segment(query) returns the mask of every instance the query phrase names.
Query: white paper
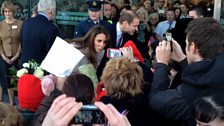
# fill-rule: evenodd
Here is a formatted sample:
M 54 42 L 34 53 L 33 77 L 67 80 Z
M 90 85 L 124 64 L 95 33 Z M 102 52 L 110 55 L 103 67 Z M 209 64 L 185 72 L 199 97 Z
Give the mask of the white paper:
M 72 72 L 73 70 L 80 61 L 84 56 L 81 52 L 70 44 L 65 41 L 59 37 L 56 37 L 56 38 L 52 46 L 44 60 L 42 62 L 40 67 L 45 70 L 52 74 L 61 77 L 69 76 Z

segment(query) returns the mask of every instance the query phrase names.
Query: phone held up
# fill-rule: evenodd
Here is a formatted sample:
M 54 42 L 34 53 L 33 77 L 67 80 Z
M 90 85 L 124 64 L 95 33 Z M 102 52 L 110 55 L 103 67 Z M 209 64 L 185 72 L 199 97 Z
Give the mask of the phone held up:
M 75 116 L 73 119 L 73 123 L 76 124 L 104 124 L 105 122 L 105 116 L 103 112 L 99 110 L 99 108 L 94 105 L 84 105 L 80 110 Z
M 170 42 L 171 49 L 171 53 L 173 51 L 172 38 L 172 33 L 171 32 L 167 32 L 163 35 L 165 35 L 163 39 L 168 42 Z
M 122 54 L 120 49 L 110 48 L 108 48 L 107 51 L 107 57 L 109 58 L 120 57 Z

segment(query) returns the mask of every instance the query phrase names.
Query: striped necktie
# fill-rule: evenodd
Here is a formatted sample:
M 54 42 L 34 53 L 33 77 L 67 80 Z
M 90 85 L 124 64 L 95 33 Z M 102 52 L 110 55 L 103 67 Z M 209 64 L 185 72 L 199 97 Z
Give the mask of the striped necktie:
M 169 22 L 169 26 L 168 29 L 172 29 L 172 22 Z
M 121 34 L 116 46 L 118 48 L 120 48 L 121 45 L 123 40 L 123 33 Z M 118 35 L 118 37 L 119 37 L 119 36 Z

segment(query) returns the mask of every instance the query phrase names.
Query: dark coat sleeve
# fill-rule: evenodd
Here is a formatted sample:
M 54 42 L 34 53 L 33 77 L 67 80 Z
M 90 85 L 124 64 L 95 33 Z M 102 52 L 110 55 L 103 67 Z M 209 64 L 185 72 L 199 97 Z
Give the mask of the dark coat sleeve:
M 50 96 L 46 96 L 42 101 L 40 105 L 37 110 L 33 116 L 31 123 L 31 126 L 41 126 L 45 117 L 47 114 L 47 113 L 51 106 L 55 98 L 56 98 L 60 95 L 62 94 L 59 90 L 55 89 L 51 94 Z
M 182 121 L 180 122 L 191 123 L 188 125 L 192 125 L 194 122 L 191 116 L 190 107 L 182 96 L 178 88 L 174 89 L 168 89 L 169 87 L 169 83 L 170 83 L 168 75 L 168 66 L 164 64 L 160 63 L 157 63 L 156 66 L 156 71 L 154 77 L 150 94 L 149 99 L 149 101 L 150 107 L 159 113 L 170 119 L 177 120 Z
M 46 37 L 46 46 L 45 46 L 47 53 L 49 51 L 54 42 L 56 38 L 56 37 L 60 35 L 59 33 L 59 29 L 56 27 L 51 27 L 53 28 L 49 29 L 49 31 L 47 35 L 49 37 Z
M 144 80 L 150 84 L 152 83 L 153 77 L 154 75 L 150 68 L 149 68 L 144 64 L 140 62 L 138 62 L 138 65 L 142 68 L 144 77 Z
M 81 24 L 77 24 L 75 27 L 74 34 L 74 38 L 76 38 L 83 37 L 85 34 L 83 30 L 83 25 Z

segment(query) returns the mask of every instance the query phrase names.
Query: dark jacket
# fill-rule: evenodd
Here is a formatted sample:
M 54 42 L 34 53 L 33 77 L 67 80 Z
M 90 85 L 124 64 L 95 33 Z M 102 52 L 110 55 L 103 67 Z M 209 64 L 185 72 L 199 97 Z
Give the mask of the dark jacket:
M 185 41 L 186 39 L 186 35 L 185 31 L 189 22 L 193 19 L 190 18 L 184 18 L 176 20 L 176 24 L 174 29 L 171 30 L 173 39 L 174 39 L 179 43 L 181 47 L 185 54 L 185 49 L 186 45 Z
M 119 48 L 123 47 L 125 43 L 129 40 L 132 40 L 136 45 L 137 39 L 137 34 L 131 35 L 130 35 L 127 33 L 123 33 L 123 40 L 120 46 L 118 47 L 116 46 L 117 32 L 117 28 L 116 27 L 117 23 L 120 23 L 118 22 L 116 23 L 115 23 L 111 26 L 113 26 L 111 32 L 111 48 Z
M 81 22 L 75 26 L 74 34 L 74 38 L 82 37 L 85 36 L 85 35 L 92 27 L 96 25 L 90 18 L 87 19 Z M 105 27 L 109 32 L 111 31 L 112 27 L 108 22 L 104 20 L 100 20 L 99 23 L 99 25 L 101 25 Z
M 144 91 L 144 94 L 136 98 L 132 99 L 127 98 L 118 100 L 119 99 L 112 98 L 108 96 L 105 96 L 100 99 L 100 101 L 106 104 L 110 103 L 111 104 L 121 113 L 125 110 L 128 110 L 128 114 L 126 115 L 128 119 L 132 126 L 179 126 L 175 124 L 177 123 L 175 121 L 175 123 L 171 120 L 166 120 L 163 116 L 159 114 L 155 111 L 150 108 L 148 104 L 148 96 L 149 90 L 150 90 L 148 86 Z M 161 118 L 165 120 L 161 121 Z M 166 125 L 169 124 L 171 125 Z
M 118 22 L 116 23 L 115 23 L 111 26 L 113 26 L 111 32 L 110 30 L 111 36 L 111 45 L 108 47 L 105 48 L 116 48 L 118 49 L 124 46 L 127 41 L 132 40 L 133 42 L 136 46 L 140 52 L 142 56 L 146 56 L 144 55 L 147 53 L 148 56 L 148 52 L 144 52 L 143 53 L 142 47 L 143 49 L 143 45 L 145 49 L 145 46 L 137 40 L 137 34 L 135 31 L 134 35 L 130 35 L 127 33 L 123 33 L 123 39 L 120 45 L 121 46 L 116 46 L 117 33 L 117 29 L 116 27 L 117 23 L 120 23 Z M 97 75 L 99 79 L 100 79 L 100 78 L 102 74 L 103 68 L 105 67 L 106 63 L 106 62 L 110 59 L 106 57 L 106 52 L 102 60 L 101 61 L 101 62 L 98 69 L 97 70 Z
M 45 96 L 43 100 L 42 100 L 40 105 L 37 110 L 33 116 L 31 123 L 31 126 L 41 126 L 45 117 L 47 114 L 47 113 L 51 106 L 54 100 L 55 99 L 60 95 L 63 93 L 57 89 L 55 89 L 51 94 L 50 96 Z
M 215 58 L 211 60 L 205 60 L 197 62 L 191 63 L 190 65 L 186 65 L 186 58 L 181 64 L 183 71 L 181 78 L 181 84 L 175 89 L 168 89 L 169 87 L 168 66 L 164 64 L 160 63 L 156 63 L 156 69 L 152 86 L 149 99 L 149 103 L 152 108 L 159 113 L 165 115 L 167 118 L 176 120 L 181 121 L 183 125 L 188 125 L 190 126 L 195 125 L 195 122 L 191 115 L 191 111 L 194 100 L 207 94 L 220 90 L 224 90 L 224 84 L 223 86 L 224 78 L 224 66 L 222 65 L 224 61 L 224 55 L 220 55 Z
M 36 17 L 25 20 L 22 27 L 21 38 L 22 55 L 21 56 L 21 64 L 28 61 L 28 60 L 33 59 L 39 63 L 41 63 L 43 59 L 44 59 L 51 47 L 57 35 L 58 37 L 59 35 L 59 31 L 57 27 L 43 15 L 38 14 Z
M 140 96 L 137 98 L 131 99 L 133 98 L 128 98 L 117 100 L 119 99 L 108 97 L 110 96 L 104 96 L 99 100 L 102 102 L 106 104 L 111 103 L 121 114 L 124 110 L 128 110 L 128 112 L 127 117 L 130 122 L 132 126 L 150 126 L 151 120 L 154 116 L 155 115 L 151 114 L 150 109 L 148 106 L 147 91 L 148 93 L 149 89 L 146 89 L 144 95 Z

